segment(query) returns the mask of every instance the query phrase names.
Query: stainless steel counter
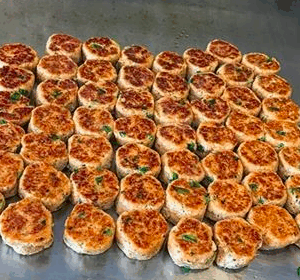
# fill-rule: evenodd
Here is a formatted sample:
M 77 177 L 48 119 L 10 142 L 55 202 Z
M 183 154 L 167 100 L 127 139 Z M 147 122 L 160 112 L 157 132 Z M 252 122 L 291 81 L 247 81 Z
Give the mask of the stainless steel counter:
M 134 43 L 147 45 L 155 53 L 165 50 L 173 50 L 182 53 L 187 47 L 196 46 L 204 49 L 209 41 L 214 38 L 223 38 L 239 46 L 241 52 L 258 51 L 265 52 L 278 58 L 282 65 L 281 75 L 291 82 L 294 89 L 293 97 L 299 104 L 300 98 L 298 91 L 300 84 L 300 59 L 299 23 L 300 7 L 299 3 L 286 0 L 276 1 L 237 1 L 174 1 L 168 0 L 136 1 L 111 1 L 107 0 L 97 1 L 58 1 L 54 0 L 50 1 L 7 1 L 1 0 L 0 5 L 0 43 L 19 41 L 32 45 L 42 56 L 48 36 L 55 32 L 66 32 L 84 40 L 92 36 L 109 36 L 115 39 L 123 46 Z M 54 227 L 55 241 L 53 246 L 42 253 L 31 256 L 20 256 L 0 241 L 0 278 L 4 280 L 9 279 L 30 279 L 34 280 L 75 279 L 178 279 L 182 280 L 195 279 L 297 279 L 297 268 L 300 264 L 300 250 L 293 245 L 283 250 L 268 252 L 260 252 L 255 261 L 248 267 L 237 272 L 221 270 L 215 266 L 205 271 L 197 271 L 184 274 L 179 267 L 173 264 L 166 250 L 162 250 L 154 259 L 141 262 L 128 259 L 115 245 L 105 254 L 97 256 L 87 256 L 77 255 L 62 242 L 63 224 L 72 207 L 68 205 L 54 214 L 55 225 Z

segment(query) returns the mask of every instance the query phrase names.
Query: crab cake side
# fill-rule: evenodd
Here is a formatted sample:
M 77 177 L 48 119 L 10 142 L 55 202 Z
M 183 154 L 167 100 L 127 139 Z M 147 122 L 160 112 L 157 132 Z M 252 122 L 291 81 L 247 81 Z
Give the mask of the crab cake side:
M 192 269 L 205 269 L 211 266 L 216 258 L 217 248 L 213 240 L 213 236 L 212 229 L 207 224 L 203 223 L 196 219 L 190 217 L 186 217 L 181 219 L 178 224 L 171 229 L 168 240 L 168 250 L 172 260 L 177 265 L 181 267 L 188 267 Z
M 252 208 L 249 213 L 247 218 L 248 222 L 257 228 L 261 234 L 263 238 L 263 244 L 260 250 L 270 250 L 283 248 L 298 241 L 300 236 L 299 229 L 293 217 L 289 214 L 287 210 L 281 207 L 270 204 L 265 205 L 259 205 Z
M 285 185 L 287 189 L 287 201 L 285 206 L 288 211 L 293 215 L 296 215 L 300 213 L 300 175 L 296 174 L 290 177 L 285 181 Z
M 203 219 L 207 206 L 207 200 L 208 196 L 205 188 L 201 186 L 198 182 L 192 181 L 185 179 L 178 179 L 171 182 L 168 186 L 166 192 L 166 202 L 162 210 L 162 213 L 167 220 L 174 224 L 176 224 L 180 219 L 189 217 L 197 219 L 201 221 Z
M 154 58 L 153 54 L 144 46 L 136 45 L 132 45 L 124 47 L 121 53 L 120 59 L 118 61 L 118 66 L 121 67 L 127 65 L 132 66 L 139 65 L 137 66 L 142 66 L 147 68 L 151 68 Z
M 287 190 L 285 186 L 279 176 L 274 172 L 252 172 L 244 178 L 242 183 L 251 190 L 253 202 L 253 205 L 262 204 L 272 204 L 277 205 L 283 207 L 286 202 L 287 198 Z
M 218 180 L 208 186 L 209 201 L 206 214 L 207 217 L 214 221 L 222 220 L 227 218 L 238 217 L 245 217 L 247 213 L 248 213 L 252 206 L 252 199 L 250 190 L 243 185 L 238 183 L 233 180 Z
M 148 260 L 157 254 L 161 248 L 166 237 L 168 229 L 168 224 L 160 213 L 154 210 L 135 210 L 133 211 L 128 211 L 124 212 L 118 217 L 117 222 L 116 236 L 117 244 L 128 258 L 140 260 Z
M 297 147 L 283 147 L 278 154 L 279 160 L 279 172 L 278 170 L 279 175 L 283 178 L 285 178 L 292 175 L 296 175 L 300 174 L 300 149 Z
M 163 154 L 168 151 L 179 149 L 184 149 L 186 148 L 193 152 L 196 151 L 196 133 L 189 125 L 179 124 L 167 124 L 165 125 L 159 125 L 157 128 L 156 140 L 155 145 L 156 150 L 161 154 Z
M 103 109 L 97 108 L 92 108 L 81 106 L 76 109 L 73 116 L 73 120 L 75 125 L 75 132 L 79 134 L 92 135 L 96 136 L 100 135 L 104 136 L 109 139 L 113 135 L 114 122 L 113 118 L 109 111 Z
M 156 177 L 159 175 L 161 168 L 161 160 L 159 154 L 155 151 L 141 144 L 133 143 L 127 143 L 119 148 L 116 152 L 116 169 L 118 177 L 123 177 L 129 174 L 133 173 L 138 172 Z
M 204 184 L 208 185 L 216 180 L 226 180 L 230 179 L 239 182 L 242 180 L 243 172 L 243 167 L 242 163 L 237 154 L 230 150 L 222 150 L 224 151 L 215 152 L 208 154 L 202 161 L 202 165 L 206 175 L 204 179 Z
M 21 156 L 19 155 L 4 151 L 0 151 L 0 193 L 2 193 L 5 198 L 8 198 L 14 196 L 17 192 L 18 185 L 19 183 L 19 179 L 22 173 L 24 168 L 24 164 Z
M 218 248 L 218 253 L 216 259 L 216 264 L 221 267 L 231 269 L 238 269 L 246 266 L 250 264 L 254 259 L 257 254 L 258 249 L 262 246 L 262 237 L 257 229 L 242 218 L 237 217 L 235 218 L 231 218 L 219 221 L 214 225 L 214 238 Z
M 71 184 L 69 178 L 63 173 L 57 170 L 50 165 L 42 162 L 34 163 L 26 167 L 20 179 L 20 183 L 18 193 L 22 198 L 31 198 L 38 199 L 46 206 L 48 210 L 52 211 L 56 211 L 61 208 L 63 204 L 68 198 L 71 193 Z
M 161 180 L 167 184 L 170 182 L 179 178 L 189 180 L 193 184 L 197 185 L 204 177 L 204 171 L 200 161 L 197 155 L 186 149 L 178 149 L 180 150 L 169 151 L 162 155 L 161 159 L 162 165 Z
M 44 133 L 50 135 L 54 135 L 64 140 L 65 140 L 73 134 L 75 126 L 70 111 L 63 107 L 57 105 L 51 104 L 46 104 L 35 108 L 32 112 L 32 116 L 28 126 L 28 131 L 36 133 Z
M 111 166 L 113 154 L 113 150 L 111 145 L 107 138 L 103 136 L 87 135 L 82 135 L 76 134 L 69 138 L 68 143 L 69 165 L 71 170 L 73 171 L 84 166 L 88 167 L 97 168 L 101 167 L 104 168 L 110 168 Z
M 0 119 L 0 151 L 16 152 L 20 146 L 21 142 L 21 139 L 25 133 L 24 129 L 20 126 L 14 124 L 10 122 L 8 122 L 4 119 Z
M 59 80 L 49 79 L 51 80 L 46 80 L 40 83 L 37 87 L 35 97 L 37 105 L 48 104 L 53 104 L 65 107 L 71 111 L 74 111 L 77 105 L 77 99 L 78 87 L 75 81 L 68 79 Z
M 238 149 L 238 154 L 244 167 L 245 174 L 256 171 L 272 171 L 276 172 L 278 168 L 278 156 L 274 148 L 268 143 L 262 141 L 256 140 L 242 142 Z
M 145 117 L 152 118 L 154 110 L 154 99 L 151 93 L 147 90 L 137 90 L 130 88 L 120 92 L 117 100 L 115 109 L 117 117 L 128 117 L 132 115 L 140 115 Z
M 120 187 L 120 192 L 117 198 L 116 203 L 116 210 L 119 215 L 125 211 L 138 210 L 149 209 L 153 210 L 160 211 L 163 206 L 165 202 L 165 192 L 160 182 L 154 177 L 150 175 L 145 175 L 138 173 L 134 173 L 128 175 L 121 180 Z
M 50 211 L 48 211 L 44 205 L 39 200 L 27 198 L 18 202 L 9 204 L 9 205 L 3 212 L 0 217 L 0 232 L 4 243 L 13 248 L 16 253 L 23 255 L 31 255 L 42 251 L 52 245 L 53 241 L 53 219 Z
M 152 146 L 155 140 L 156 128 L 155 122 L 149 118 L 137 115 L 132 115 L 132 116 L 120 118 L 117 119 L 114 124 L 114 134 L 117 141 L 121 146 L 127 143 L 135 143 L 142 144 L 146 146 Z
M 112 217 L 108 214 L 91 204 L 87 203 L 80 203 L 75 206 L 65 222 L 65 227 L 63 237 L 64 243 L 73 250 L 79 254 L 83 254 L 94 255 L 103 253 L 109 249 L 112 245 L 115 233 L 115 223 Z

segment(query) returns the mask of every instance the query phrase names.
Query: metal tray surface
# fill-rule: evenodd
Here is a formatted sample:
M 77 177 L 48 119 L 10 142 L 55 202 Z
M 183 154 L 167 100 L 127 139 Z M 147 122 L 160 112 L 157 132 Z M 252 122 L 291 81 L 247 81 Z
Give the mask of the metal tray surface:
M 33 46 L 42 56 L 48 36 L 55 32 L 66 32 L 84 40 L 92 36 L 109 36 L 115 39 L 123 46 L 131 44 L 145 44 L 155 53 L 165 50 L 172 50 L 181 53 L 190 46 L 205 48 L 209 40 L 216 38 L 222 38 L 238 45 L 242 52 L 260 51 L 276 57 L 281 61 L 282 67 L 281 75 L 290 81 L 294 90 L 293 97 L 299 104 L 300 98 L 298 91 L 300 87 L 300 55 L 299 26 L 300 6 L 298 1 L 276 0 L 264 0 L 241 1 L 237 0 L 193 1 L 150 0 L 146 1 L 131 0 L 123 1 L 104 0 L 100 1 L 93 0 L 85 1 L 76 0 L 66 1 L 53 1 L 40 0 L 24 1 L 12 0 L 10 1 L 0 1 L 0 43 L 20 41 Z M 172 262 L 165 247 L 157 256 L 148 261 L 137 261 L 128 259 L 118 248 L 116 244 L 107 252 L 98 256 L 79 255 L 64 245 L 62 239 L 64 222 L 73 207 L 69 204 L 54 213 L 54 231 L 55 241 L 52 247 L 41 253 L 31 256 L 20 256 L 0 240 L 0 279 L 15 279 L 49 280 L 58 279 L 126 279 L 130 280 L 147 279 L 176 279 L 180 280 L 197 279 L 298 279 L 297 268 L 300 264 L 300 250 L 295 246 L 269 252 L 260 252 L 254 262 L 247 268 L 237 271 L 222 270 L 214 266 L 207 270 L 185 273 Z M 107 211 L 116 218 L 115 211 Z M 19 199 L 15 197 L 8 202 Z

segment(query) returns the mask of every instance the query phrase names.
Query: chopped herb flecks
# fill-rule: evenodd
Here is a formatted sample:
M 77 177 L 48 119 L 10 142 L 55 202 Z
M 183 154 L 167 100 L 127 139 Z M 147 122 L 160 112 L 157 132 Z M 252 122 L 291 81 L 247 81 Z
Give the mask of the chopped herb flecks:
M 178 179 L 178 174 L 174 172 L 173 171 L 171 181 Z
M 103 232 L 104 235 L 111 236 L 113 235 L 113 231 L 109 228 L 106 228 Z
M 255 192 L 256 190 L 257 192 L 258 185 L 255 183 L 250 183 L 249 186 L 251 189 L 251 190 Z
M 82 211 L 83 212 L 79 212 L 78 215 L 79 218 L 85 218 L 86 214 L 86 213 Z
M 191 142 L 193 143 L 189 143 L 187 146 L 188 149 L 193 152 L 195 149 L 195 143 Z
M 126 133 L 121 131 L 120 133 L 119 131 L 119 135 L 123 138 L 126 137 Z
M 189 234 L 184 234 L 183 236 L 182 234 L 182 239 L 185 241 L 193 243 L 197 243 L 197 237 L 195 235 Z
M 149 172 L 149 167 L 145 166 L 141 167 L 140 166 L 139 171 L 140 173 L 145 174 L 148 170 Z
M 174 188 L 176 192 L 180 194 L 184 194 L 184 195 L 189 193 L 191 192 L 187 189 L 186 189 L 179 187 L 175 186 Z
M 279 135 L 285 136 L 286 134 L 286 132 L 284 131 L 277 131 L 275 132 Z
M 108 134 L 109 133 L 113 130 L 112 129 L 110 126 L 106 125 L 105 124 L 102 128 L 102 130 Z
M 0 122 L 0 124 L 6 124 L 8 122 L 4 119 L 1 119 Z
M 97 176 L 99 177 L 95 177 L 95 180 L 96 184 L 100 184 L 103 180 L 103 177 L 101 176 Z
M 55 89 L 52 94 L 53 97 L 55 98 L 61 95 L 63 93 L 60 91 Z

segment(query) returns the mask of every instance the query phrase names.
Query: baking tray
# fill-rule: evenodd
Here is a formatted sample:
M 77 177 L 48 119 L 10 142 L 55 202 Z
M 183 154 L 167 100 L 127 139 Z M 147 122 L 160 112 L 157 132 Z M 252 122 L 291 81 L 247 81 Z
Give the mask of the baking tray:
M 281 61 L 282 67 L 281 75 L 290 81 L 294 89 L 293 97 L 299 104 L 300 98 L 298 91 L 300 84 L 299 43 L 299 4 L 287 0 L 247 1 L 173 1 L 167 0 L 137 1 L 114 1 L 108 0 L 96 1 L 55 1 L 37 0 L 35 1 L 0 1 L 0 43 L 20 41 L 33 46 L 42 56 L 48 36 L 55 32 L 65 32 L 84 40 L 92 36 L 110 36 L 115 39 L 123 46 L 130 44 L 145 44 L 155 53 L 165 50 L 172 50 L 181 53 L 190 46 L 196 46 L 204 49 L 210 39 L 221 38 L 237 44 L 242 52 L 259 51 L 275 56 Z M 0 279 L 30 279 L 35 280 L 72 279 L 176 279 L 180 280 L 197 279 L 298 279 L 297 269 L 300 264 L 300 250 L 295 246 L 269 252 L 260 252 L 254 262 L 248 267 L 238 271 L 222 270 L 215 266 L 203 271 L 193 271 L 186 274 L 172 262 L 165 247 L 157 256 L 148 261 L 129 260 L 115 244 L 106 253 L 96 256 L 79 255 L 64 245 L 62 241 L 64 222 L 73 207 L 69 204 L 54 213 L 54 232 L 55 240 L 53 246 L 41 253 L 31 256 L 20 256 L 0 241 Z M 114 210 L 107 211 L 116 218 Z M 8 202 L 17 200 L 16 196 Z

